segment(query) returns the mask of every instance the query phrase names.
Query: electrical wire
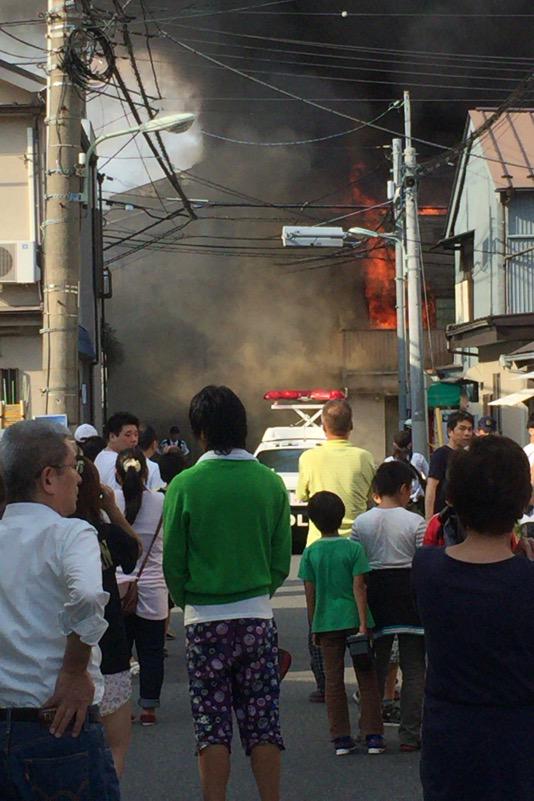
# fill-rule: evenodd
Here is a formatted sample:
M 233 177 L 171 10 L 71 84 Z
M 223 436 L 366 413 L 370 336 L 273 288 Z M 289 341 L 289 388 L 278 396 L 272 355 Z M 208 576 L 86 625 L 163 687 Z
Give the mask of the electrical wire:
M 257 34 L 250 34 L 179 24 L 165 27 L 177 27 L 198 32 L 214 33 L 219 37 L 223 35 L 244 39 L 260 40 L 262 43 L 269 42 L 315 47 L 324 49 L 345 50 L 353 52 L 390 54 L 398 56 L 425 56 L 429 55 L 433 57 L 447 58 L 452 60 L 481 61 L 486 64 L 507 62 L 521 64 L 526 68 L 532 64 L 532 57 L 506 56 L 458 53 L 450 53 L 442 51 L 407 50 L 396 48 L 381 48 L 358 45 L 352 45 L 337 43 L 319 42 L 311 40 L 302 40 L 283 37 L 273 37 Z M 156 27 L 161 30 L 158 24 Z
M 2 23 L 0 26 L 0 32 L 7 36 L 13 40 L 18 42 L 26 46 L 40 51 L 45 53 L 48 51 L 41 46 L 36 45 L 21 38 L 12 33 L 5 30 L 6 23 Z
M 398 80 L 391 78 L 387 80 L 379 80 L 375 79 L 333 76 L 321 74 L 312 74 L 289 72 L 274 70 L 248 69 L 246 75 L 249 77 L 253 75 L 270 75 L 294 79 L 304 79 L 318 81 L 322 80 L 330 82 L 338 82 L 354 84 L 384 85 L 388 86 L 393 85 L 432 89 L 469 90 L 476 92 L 482 91 L 489 92 L 503 93 L 511 91 L 508 87 L 497 87 L 493 86 L 489 87 L 471 85 L 458 85 L 431 83 L 419 83 L 414 81 L 402 79 Z M 217 68 L 232 69 L 231 66 L 220 63 L 215 67 L 206 67 L 209 68 Z M 504 80 L 514 81 L 514 79 L 506 79 Z M 210 58 L 207 54 L 205 58 Z M 496 80 L 488 78 L 488 80 Z
M 282 60 L 274 58 L 265 58 L 253 56 L 255 62 L 263 62 L 279 65 L 290 65 L 344 71 L 353 71 L 376 72 L 401 75 L 414 74 L 425 76 L 444 77 L 443 69 L 439 72 L 426 72 L 419 69 L 400 69 L 389 66 L 379 67 L 365 66 L 370 62 L 389 64 L 394 59 L 385 59 L 371 58 L 364 56 L 342 56 L 319 54 L 305 52 L 278 50 L 271 48 L 248 47 L 247 50 L 286 53 L 294 53 L 298 55 L 310 55 L 316 57 L 365 62 L 355 67 L 349 64 L 332 64 L 292 60 Z M 496 66 L 476 66 L 468 65 L 471 70 L 490 72 L 490 75 L 477 75 L 476 78 L 480 80 L 500 80 L 513 81 L 517 79 L 517 73 L 524 71 L 522 67 L 500 68 L 500 72 L 511 72 L 516 74 L 514 77 L 506 77 L 501 74 L 495 75 Z M 250 61 L 251 56 L 225 53 L 224 57 L 228 59 Z M 446 77 L 451 79 L 462 78 L 473 78 L 473 73 L 448 73 Z M 431 61 L 430 66 L 466 69 L 464 65 L 450 65 Z M 402 62 L 403 67 L 410 64 L 415 67 L 428 66 L 429 62 Z M 202 40 L 193 40 L 188 38 L 183 41 L 205 44 L 215 44 Z M 160 60 L 156 63 L 169 64 L 173 62 Z M 217 55 L 217 53 L 207 53 L 207 55 Z M 236 45 L 228 45 L 232 47 L 239 47 Z M 225 47 L 224 43 L 218 46 Z M 141 61 L 148 59 L 137 59 Z M 399 63 L 397 58 L 395 64 Z
M 270 142 L 256 142 L 245 140 L 238 140 L 203 130 L 200 130 L 202 134 L 212 138 L 234 144 L 267 147 L 276 147 L 313 144 L 337 138 L 354 133 L 362 129 L 364 125 L 359 126 L 348 130 L 322 137 L 301 140 Z M 389 106 L 386 110 L 372 120 L 373 123 L 381 119 L 393 110 L 394 106 Z
M 354 116 L 341 112 L 300 96 L 257 78 L 251 75 L 219 61 L 219 60 L 205 54 L 176 39 L 166 32 L 162 32 L 162 36 L 169 39 L 182 48 L 198 55 L 199 57 L 217 64 L 219 66 L 245 79 L 258 84 L 279 93 L 313 107 L 326 112 L 358 123 L 363 127 L 367 127 L 387 133 L 396 137 L 401 137 L 400 133 L 372 122 L 362 120 Z M 420 138 L 412 137 L 412 140 L 436 148 L 446 150 L 446 147 Z
M 75 85 L 83 91 L 87 91 L 91 81 L 97 81 L 106 85 L 111 79 L 115 69 L 115 56 L 111 43 L 98 26 L 86 24 L 82 27 L 74 28 L 69 35 L 61 55 L 61 67 L 69 76 Z M 90 66 L 100 48 L 99 57 L 103 59 L 105 63 L 104 69 L 98 71 Z

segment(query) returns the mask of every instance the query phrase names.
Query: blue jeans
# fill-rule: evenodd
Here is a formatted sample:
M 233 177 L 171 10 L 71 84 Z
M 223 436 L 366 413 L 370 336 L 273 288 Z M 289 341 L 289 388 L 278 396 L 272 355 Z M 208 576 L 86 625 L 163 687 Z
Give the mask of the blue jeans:
M 0 721 L 0 798 L 4 801 L 50 801 L 67 798 L 71 801 L 120 801 L 120 791 L 111 753 L 105 742 L 101 723 L 86 723 L 77 739 L 68 732 L 59 739 L 51 735 L 46 727 L 37 722 L 16 722 Z

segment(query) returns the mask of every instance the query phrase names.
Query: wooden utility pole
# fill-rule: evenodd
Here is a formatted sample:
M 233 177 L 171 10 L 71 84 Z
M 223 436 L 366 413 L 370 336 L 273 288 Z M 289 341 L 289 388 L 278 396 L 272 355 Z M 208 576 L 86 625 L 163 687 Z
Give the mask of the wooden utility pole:
M 46 414 L 67 414 L 69 426 L 77 426 L 79 419 L 78 336 L 78 298 L 80 274 L 80 180 L 77 167 L 81 143 L 81 119 L 83 107 L 83 94 L 62 67 L 62 52 L 70 33 L 81 19 L 74 0 L 48 0 L 47 29 L 47 118 L 45 219 L 43 223 L 44 269 L 43 291 L 44 295 L 43 346 L 46 404 Z

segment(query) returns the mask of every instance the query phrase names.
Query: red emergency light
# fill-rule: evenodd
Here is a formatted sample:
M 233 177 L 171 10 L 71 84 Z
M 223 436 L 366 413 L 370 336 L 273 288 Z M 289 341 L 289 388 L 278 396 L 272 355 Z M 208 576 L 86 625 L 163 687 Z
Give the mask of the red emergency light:
M 272 401 L 281 400 L 326 402 L 330 400 L 338 400 L 347 398 L 345 392 L 341 390 L 313 389 L 315 390 L 277 390 L 269 391 L 264 394 L 264 399 Z

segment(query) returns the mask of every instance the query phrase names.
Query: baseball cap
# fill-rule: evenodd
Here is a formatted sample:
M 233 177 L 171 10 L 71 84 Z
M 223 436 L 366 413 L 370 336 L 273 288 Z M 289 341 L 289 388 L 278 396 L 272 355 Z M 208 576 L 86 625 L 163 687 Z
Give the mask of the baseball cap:
M 478 422 L 477 428 L 488 433 L 495 433 L 497 430 L 497 423 L 495 419 L 490 416 L 482 416 Z
M 98 432 L 95 427 L 89 424 L 85 423 L 78 426 L 74 433 L 74 437 L 77 442 L 82 442 L 88 438 L 98 436 Z

